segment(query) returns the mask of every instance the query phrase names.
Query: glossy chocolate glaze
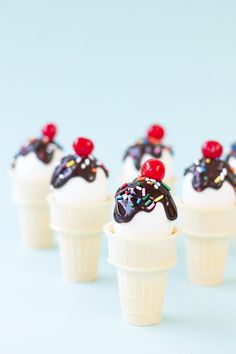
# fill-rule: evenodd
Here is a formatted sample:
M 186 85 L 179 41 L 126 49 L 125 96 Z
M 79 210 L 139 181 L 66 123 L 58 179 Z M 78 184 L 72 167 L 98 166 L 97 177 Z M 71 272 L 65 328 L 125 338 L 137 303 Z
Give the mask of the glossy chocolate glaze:
M 228 163 L 224 161 L 217 158 L 213 159 L 203 157 L 184 171 L 184 175 L 191 173 L 193 174 L 192 183 L 193 188 L 197 191 L 201 192 L 207 188 L 220 189 L 225 181 L 231 184 L 234 189 L 236 189 L 236 177 Z
M 28 144 L 26 145 L 21 147 L 20 151 L 15 155 L 14 160 L 12 164 L 13 169 L 15 166 L 16 161 L 19 156 L 25 156 L 32 152 L 34 152 L 38 159 L 45 164 L 49 164 L 52 160 L 54 155 L 54 151 L 57 149 L 61 149 L 62 151 L 62 148 L 58 143 L 54 141 L 50 141 L 47 137 L 44 137 L 40 138 L 34 138 L 30 139 Z
M 93 182 L 96 178 L 97 168 L 101 168 L 104 172 L 107 178 L 108 176 L 108 171 L 103 164 L 100 164 L 97 159 L 91 156 L 86 157 L 82 158 L 77 155 L 73 155 L 71 154 L 61 159 L 60 164 L 56 168 L 52 176 L 51 185 L 55 188 L 59 188 L 66 184 L 71 178 L 76 177 L 81 177 L 88 182 Z
M 152 179 L 147 178 L 143 177 L 139 177 L 129 184 L 125 184 L 118 189 L 115 196 L 115 201 L 114 218 L 116 222 L 121 223 L 125 223 L 131 221 L 136 214 L 142 211 L 147 212 L 152 212 L 155 208 L 156 204 L 160 202 L 163 205 L 167 218 L 172 221 L 177 218 L 177 209 L 175 204 L 169 191 L 169 187 Z
M 163 150 L 167 150 L 173 155 L 173 149 L 162 144 L 156 144 L 152 143 L 146 139 L 142 139 L 142 140 L 131 146 L 126 150 L 123 160 L 124 160 L 129 156 L 133 158 L 134 162 L 134 164 L 137 170 L 140 170 L 142 157 L 146 154 L 148 154 L 157 159 L 161 158 L 163 151 Z

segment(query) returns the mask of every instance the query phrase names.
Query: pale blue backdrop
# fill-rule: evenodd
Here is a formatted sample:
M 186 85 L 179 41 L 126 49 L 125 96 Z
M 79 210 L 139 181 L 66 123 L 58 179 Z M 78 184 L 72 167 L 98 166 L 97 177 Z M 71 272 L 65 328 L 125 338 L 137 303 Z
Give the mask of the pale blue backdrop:
M 0 180 L 1 186 L 0 285 L 0 353 L 5 354 L 131 353 L 164 354 L 222 354 L 222 346 L 227 354 L 235 353 L 236 331 L 236 256 L 231 247 L 224 286 L 216 288 L 203 288 L 189 285 L 186 279 L 184 252 L 182 241 L 177 268 L 171 273 L 166 299 L 163 322 L 158 326 L 147 328 L 137 328 L 126 325 L 121 320 L 114 269 L 106 263 L 106 248 L 104 243 L 99 280 L 95 284 L 79 285 L 64 284 L 61 277 L 57 250 L 45 252 L 30 252 L 21 248 L 17 226 L 16 211 L 9 199 L 8 168 L 11 158 L 25 137 L 37 133 L 41 126 L 48 120 L 57 122 L 60 130 L 58 138 L 69 152 L 73 137 L 81 135 L 93 138 L 96 145 L 96 155 L 107 164 L 111 171 L 111 191 L 117 186 L 121 156 L 127 144 L 143 134 L 148 125 L 154 122 L 161 122 L 167 129 L 167 141 L 174 146 L 176 153 L 176 172 L 180 181 L 183 168 L 199 155 L 200 146 L 205 139 L 211 138 L 220 139 L 227 150 L 230 143 L 235 140 L 236 118 L 235 92 L 236 78 L 235 18 L 236 4 L 234 0 L 200 0 L 92 1 L 0 0 L 0 75 L 1 167 Z

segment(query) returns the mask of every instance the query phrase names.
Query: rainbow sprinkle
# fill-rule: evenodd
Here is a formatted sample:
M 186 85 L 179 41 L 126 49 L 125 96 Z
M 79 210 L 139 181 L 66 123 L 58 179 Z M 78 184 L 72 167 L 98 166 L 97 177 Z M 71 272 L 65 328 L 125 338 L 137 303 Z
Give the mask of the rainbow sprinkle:
M 220 175 L 216 177 L 214 181 L 217 185 L 221 180 L 221 176 Z
M 145 206 L 148 206 L 152 201 L 149 199 L 145 204 Z
M 139 204 L 141 203 L 142 199 L 140 198 L 138 198 L 136 202 L 136 204 L 140 205 Z
M 67 162 L 66 166 L 67 168 L 72 167 L 75 163 L 75 161 L 73 160 L 69 160 L 71 161 Z
M 165 196 L 161 195 L 155 199 L 154 202 L 156 202 L 156 203 L 163 199 L 164 197 Z

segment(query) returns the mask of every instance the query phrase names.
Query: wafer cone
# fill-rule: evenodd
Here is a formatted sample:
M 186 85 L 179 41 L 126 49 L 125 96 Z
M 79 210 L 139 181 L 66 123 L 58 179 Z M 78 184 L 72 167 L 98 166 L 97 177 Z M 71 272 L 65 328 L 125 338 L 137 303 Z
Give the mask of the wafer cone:
M 53 246 L 53 234 L 49 227 L 49 211 L 46 198 L 48 192 L 49 184 L 41 181 L 29 181 L 19 178 L 14 172 L 10 174 L 12 186 L 12 197 L 18 208 L 20 229 L 24 245 L 31 248 L 48 248 Z
M 164 298 L 168 275 L 169 270 L 175 265 L 177 256 L 177 230 L 170 236 L 155 239 L 146 237 L 141 238 L 121 236 L 116 236 L 114 232 L 113 223 L 105 224 L 104 230 L 108 237 L 108 241 L 109 255 L 108 262 L 116 266 L 117 268 L 121 308 L 124 320 L 133 325 L 150 325 L 159 323 L 162 317 Z
M 100 244 L 103 226 L 109 218 L 111 200 L 109 197 L 106 201 L 92 205 L 87 205 L 63 204 L 56 201 L 53 195 L 49 195 L 48 199 L 50 207 L 50 222 L 52 229 L 59 235 L 59 241 L 62 270 L 65 280 L 73 282 L 88 282 L 96 279 L 98 267 L 100 251 Z
M 228 239 L 230 235 L 234 234 L 236 227 L 236 219 L 235 217 L 236 207 L 234 206 L 222 209 L 199 209 L 186 207 L 180 202 L 180 221 L 183 232 L 186 236 L 186 247 L 188 274 L 191 282 L 200 285 L 217 285 L 223 282 L 225 266 L 226 265 L 228 245 Z

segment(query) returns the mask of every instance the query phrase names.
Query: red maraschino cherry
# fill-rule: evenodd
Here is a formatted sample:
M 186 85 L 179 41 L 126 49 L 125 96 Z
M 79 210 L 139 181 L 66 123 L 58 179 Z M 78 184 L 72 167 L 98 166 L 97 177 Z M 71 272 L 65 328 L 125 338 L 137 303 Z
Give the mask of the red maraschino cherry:
M 148 178 L 156 180 L 160 182 L 162 181 L 165 175 L 165 165 L 160 160 L 156 159 L 149 159 L 143 163 L 141 170 L 141 173 L 142 177 L 148 177 Z
M 83 158 L 86 157 L 91 154 L 94 148 L 94 146 L 93 142 L 89 139 L 84 138 L 82 137 L 78 137 L 80 138 L 76 138 L 73 143 L 73 148 L 76 154 Z
M 155 143 L 160 142 L 163 138 L 165 134 L 164 128 L 162 126 L 158 125 L 153 125 L 148 129 L 147 136 L 147 137 L 149 141 Z
M 205 158 L 212 158 L 210 159 L 220 158 L 223 152 L 223 148 L 221 144 L 217 141 L 206 141 L 202 148 L 202 153 Z
M 43 136 L 47 137 L 50 140 L 48 141 L 53 141 L 57 131 L 57 128 L 55 124 L 51 123 L 48 123 L 50 124 L 46 124 L 42 129 L 42 132 Z

